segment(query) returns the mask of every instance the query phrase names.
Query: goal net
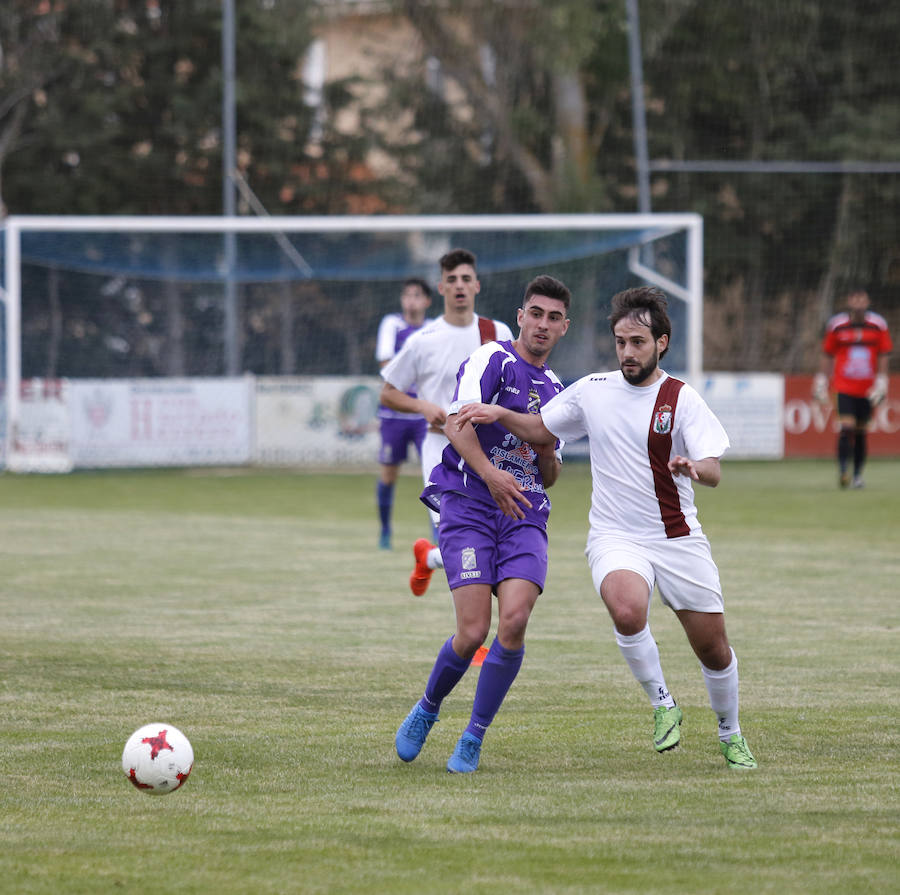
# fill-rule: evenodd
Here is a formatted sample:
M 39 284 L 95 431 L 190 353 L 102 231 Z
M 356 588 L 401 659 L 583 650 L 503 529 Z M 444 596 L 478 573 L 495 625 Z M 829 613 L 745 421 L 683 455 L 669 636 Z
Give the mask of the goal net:
M 67 469 L 73 466 L 373 462 L 378 380 L 374 341 L 381 316 L 398 310 L 403 280 L 416 276 L 436 285 L 440 255 L 457 246 L 476 253 L 481 284 L 477 312 L 509 322 L 515 333 L 515 313 L 528 280 L 542 272 L 558 277 L 572 289 L 572 329 L 554 352 L 551 365 L 565 382 L 616 363 L 607 320 L 610 296 L 621 289 L 648 282 L 661 286 L 669 296 L 675 336 L 665 364 L 670 371 L 696 377 L 702 369 L 702 219 L 695 214 L 583 215 L 244 218 L 10 217 L 3 222 L 4 340 L 3 439 L 5 463 L 13 469 Z M 103 421 L 115 416 L 120 399 L 127 406 L 114 439 L 101 434 Z M 277 417 L 300 394 L 306 402 L 292 425 Z M 429 317 L 441 314 L 441 300 L 435 291 Z

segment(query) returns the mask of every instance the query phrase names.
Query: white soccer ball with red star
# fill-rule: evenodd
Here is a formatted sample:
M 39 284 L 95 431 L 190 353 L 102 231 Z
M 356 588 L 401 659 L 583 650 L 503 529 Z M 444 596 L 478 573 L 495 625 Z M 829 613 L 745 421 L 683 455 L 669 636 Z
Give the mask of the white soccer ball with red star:
M 150 795 L 159 795 L 171 792 L 182 786 L 190 774 L 194 760 L 193 749 L 188 739 L 178 728 L 166 723 L 152 723 L 144 726 L 135 731 L 127 741 L 122 756 L 122 766 L 127 777 L 136 788 Z

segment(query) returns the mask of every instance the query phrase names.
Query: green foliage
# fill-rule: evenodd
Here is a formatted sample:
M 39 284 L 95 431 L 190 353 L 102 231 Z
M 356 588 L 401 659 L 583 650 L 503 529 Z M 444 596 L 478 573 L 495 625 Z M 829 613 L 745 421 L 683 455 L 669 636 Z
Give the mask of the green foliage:
M 609 203 L 603 179 L 592 172 L 592 154 L 599 146 L 596 135 L 603 132 L 605 114 L 595 115 L 586 88 L 598 54 L 618 25 L 622 12 L 615 6 L 571 0 L 553 5 L 461 2 L 437 5 L 399 2 L 394 6 L 408 17 L 422 40 L 421 66 L 382 74 L 391 89 L 388 101 L 397 112 L 404 111 L 413 118 L 410 128 L 395 135 L 395 147 L 413 164 L 417 179 L 416 210 L 432 211 L 435 199 L 448 209 L 480 213 L 601 210 Z M 627 67 L 617 72 L 617 84 L 627 83 Z
M 4 167 L 3 195 L 11 211 L 20 213 L 145 214 L 218 214 L 222 207 L 222 4 L 216 0 L 161 0 L 157 5 L 135 0 L 115 4 L 91 0 L 22 18 L 14 34 L 10 14 L 0 12 L 0 35 L 23 53 L 30 32 L 45 34 L 41 57 L 32 61 L 29 78 L 42 84 L 39 92 L 29 91 L 29 79 L 7 67 L 6 81 L 22 85 L 20 108 L 28 125 L 22 138 L 10 144 Z M 299 65 L 312 34 L 311 7 L 305 4 L 246 2 L 236 4 L 236 115 L 238 122 L 238 168 L 264 206 L 272 213 L 347 211 L 353 191 L 346 186 L 372 141 L 366 133 L 344 136 L 328 124 L 317 152 L 310 156 L 306 145 L 313 123 L 313 109 L 304 103 Z M 327 99 L 332 117 L 352 98 L 345 83 L 330 84 Z M 363 195 L 378 191 L 364 182 L 356 192 Z
M 854 9 L 794 0 L 776 4 L 748 0 L 732 4 L 696 4 L 683 15 L 644 64 L 649 93 L 651 157 L 719 161 L 823 161 L 896 159 L 896 110 L 886 113 L 885 103 L 896 90 L 897 75 L 888 44 L 900 20 L 897 9 L 874 3 L 866 16 Z M 764 290 L 812 288 L 821 276 L 823 248 L 836 224 L 842 185 L 840 177 L 780 176 L 774 181 L 746 175 L 660 177 L 658 185 L 668 184 L 665 208 L 680 208 L 690 201 L 718 234 L 708 253 L 711 292 L 738 273 L 729 257 L 736 249 L 744 256 L 744 266 L 760 269 Z M 893 199 L 897 177 L 856 179 L 851 187 L 860 200 L 854 207 L 849 235 L 853 248 L 840 275 L 875 283 L 892 247 L 874 231 L 858 224 L 862 209 L 870 205 L 882 228 L 895 226 Z M 786 266 L 776 253 L 789 241 L 792 260 Z M 763 240 L 756 252 L 746 238 Z M 651 41 L 655 24 L 650 20 L 646 40 Z
M 444 764 L 468 716 L 476 677 L 472 670 L 449 698 L 420 758 L 406 766 L 393 755 L 393 733 L 422 687 L 435 651 L 453 628 L 451 603 L 438 577 L 421 600 L 408 595 L 409 543 L 426 528 L 417 474 L 400 477 L 395 552 L 378 552 L 372 475 L 322 475 L 220 470 L 83 473 L 58 477 L 0 476 L 0 542 L 4 558 L 0 644 L 0 774 L 0 871 L 4 891 L 39 894 L 154 890 L 176 893 L 449 893 L 500 886 L 545 893 L 729 893 L 738 879 L 743 891 L 840 895 L 894 888 L 898 774 L 889 743 L 897 687 L 896 510 L 900 487 L 896 462 L 872 462 L 866 491 L 838 491 L 831 462 L 727 463 L 718 489 L 698 489 L 702 518 L 723 576 L 730 634 L 741 662 L 741 723 L 761 766 L 751 774 L 730 773 L 722 762 L 699 668 L 673 615 L 655 602 L 651 618 L 671 686 L 686 714 L 682 746 L 662 757 L 650 747 L 651 712 L 618 652 L 583 559 L 589 484 L 587 467 L 571 463 L 553 490 L 550 579 L 531 620 L 525 665 L 485 741 L 480 771 L 468 779 L 447 775 Z M 126 782 L 118 764 L 126 737 L 140 724 L 159 718 L 176 724 L 191 738 L 197 761 L 182 790 L 156 800 L 137 792 Z

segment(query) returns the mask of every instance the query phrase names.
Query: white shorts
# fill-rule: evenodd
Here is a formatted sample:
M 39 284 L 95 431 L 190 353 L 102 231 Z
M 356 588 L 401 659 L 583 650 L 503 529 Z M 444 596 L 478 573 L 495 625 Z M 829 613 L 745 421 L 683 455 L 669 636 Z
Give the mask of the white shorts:
M 647 583 L 649 600 L 655 584 L 658 588 L 663 603 L 674 610 L 688 610 L 711 613 L 724 613 L 724 604 L 718 570 L 712 558 L 709 542 L 703 534 L 693 534 L 688 536 L 664 540 L 638 542 L 607 535 L 590 536 L 585 550 L 595 588 L 600 595 L 602 581 L 611 572 L 622 569 L 633 571 L 642 576 Z

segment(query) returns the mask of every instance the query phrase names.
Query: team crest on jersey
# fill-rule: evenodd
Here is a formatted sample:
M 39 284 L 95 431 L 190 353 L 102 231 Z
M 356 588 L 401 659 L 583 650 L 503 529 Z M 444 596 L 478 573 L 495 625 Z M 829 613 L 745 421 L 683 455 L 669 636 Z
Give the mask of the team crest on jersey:
M 536 414 L 540 412 L 540 397 L 535 388 L 530 388 L 528 392 L 527 409 L 528 413 Z
M 653 431 L 658 434 L 662 435 L 666 435 L 671 432 L 673 415 L 671 405 L 667 404 L 662 404 L 655 412 L 653 424 Z
M 475 547 L 465 547 L 461 552 L 461 565 L 463 570 L 471 570 L 476 569 L 477 564 Z

